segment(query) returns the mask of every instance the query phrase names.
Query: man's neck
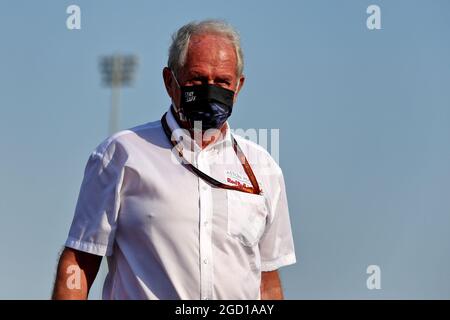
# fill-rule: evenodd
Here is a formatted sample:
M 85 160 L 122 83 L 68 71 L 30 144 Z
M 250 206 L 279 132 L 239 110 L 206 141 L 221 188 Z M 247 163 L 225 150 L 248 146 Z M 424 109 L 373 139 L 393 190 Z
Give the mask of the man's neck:
M 206 134 L 202 132 L 201 142 L 202 140 L 201 147 L 202 149 L 207 147 L 208 145 L 213 143 L 216 142 L 224 137 L 225 137 L 228 127 L 227 123 L 224 123 L 220 129 L 214 130 L 209 130 Z M 191 137 L 195 137 L 195 133 L 193 129 L 188 129 L 191 135 Z M 213 131 L 212 133 L 210 132 Z

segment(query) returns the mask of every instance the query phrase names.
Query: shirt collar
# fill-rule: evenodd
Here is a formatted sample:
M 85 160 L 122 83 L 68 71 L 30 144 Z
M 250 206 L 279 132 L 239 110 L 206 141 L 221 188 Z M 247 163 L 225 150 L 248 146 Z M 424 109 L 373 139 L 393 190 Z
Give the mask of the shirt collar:
M 185 149 L 192 151 L 196 153 L 202 151 L 207 151 L 213 149 L 219 148 L 224 146 L 231 142 L 231 132 L 228 122 L 225 123 L 226 126 L 225 135 L 222 134 L 217 141 L 211 143 L 206 147 L 202 149 L 195 141 L 195 139 L 192 139 L 190 134 L 187 129 L 181 128 L 178 123 L 173 113 L 172 105 L 167 112 L 166 117 L 167 123 L 169 127 L 172 132 L 172 138 L 176 140 L 177 145 Z

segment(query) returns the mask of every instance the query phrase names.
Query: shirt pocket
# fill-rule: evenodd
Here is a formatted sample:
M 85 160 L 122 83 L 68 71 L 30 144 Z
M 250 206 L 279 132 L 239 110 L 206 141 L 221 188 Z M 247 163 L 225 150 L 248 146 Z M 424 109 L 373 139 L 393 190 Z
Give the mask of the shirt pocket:
M 227 206 L 228 222 L 227 230 L 229 235 L 238 239 L 244 246 L 254 246 L 257 244 L 265 229 L 267 215 L 268 211 L 265 198 L 265 196 L 231 190 L 227 190 Z

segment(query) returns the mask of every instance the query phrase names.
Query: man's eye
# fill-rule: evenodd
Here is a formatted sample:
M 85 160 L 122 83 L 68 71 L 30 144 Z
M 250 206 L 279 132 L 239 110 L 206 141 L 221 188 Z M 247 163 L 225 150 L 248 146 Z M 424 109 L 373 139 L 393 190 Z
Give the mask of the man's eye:
M 185 84 L 190 85 L 201 85 L 203 82 L 203 80 L 198 78 L 191 78 L 193 79 L 188 79 L 185 83 Z
M 229 87 L 231 84 L 231 82 L 226 80 L 218 80 L 217 83 L 221 86 L 225 87 Z

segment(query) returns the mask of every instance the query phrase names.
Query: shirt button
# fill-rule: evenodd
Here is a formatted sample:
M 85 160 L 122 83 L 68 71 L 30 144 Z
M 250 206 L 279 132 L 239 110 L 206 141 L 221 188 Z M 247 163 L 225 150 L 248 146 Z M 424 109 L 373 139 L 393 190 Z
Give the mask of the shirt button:
M 203 261 L 204 264 L 207 264 L 208 263 L 208 259 L 205 258 Z
M 207 226 L 208 225 L 208 221 L 205 221 L 204 224 L 204 226 Z
M 202 188 L 202 190 L 206 191 L 207 190 L 207 186 L 205 185 L 203 185 Z

